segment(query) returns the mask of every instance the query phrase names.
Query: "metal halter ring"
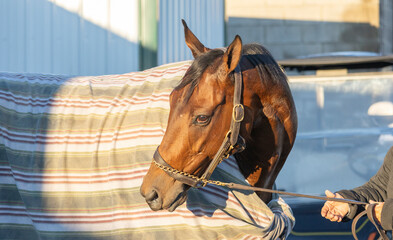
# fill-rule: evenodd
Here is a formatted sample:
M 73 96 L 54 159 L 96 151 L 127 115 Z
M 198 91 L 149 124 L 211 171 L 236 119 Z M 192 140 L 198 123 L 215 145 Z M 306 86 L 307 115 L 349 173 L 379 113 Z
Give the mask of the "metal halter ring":
M 241 104 L 236 104 L 235 106 L 234 104 L 232 115 L 234 122 L 239 122 L 243 121 L 244 117 L 244 106 Z M 240 119 L 235 118 L 237 117 L 236 114 L 236 108 L 240 108 L 241 110 L 240 115 Z

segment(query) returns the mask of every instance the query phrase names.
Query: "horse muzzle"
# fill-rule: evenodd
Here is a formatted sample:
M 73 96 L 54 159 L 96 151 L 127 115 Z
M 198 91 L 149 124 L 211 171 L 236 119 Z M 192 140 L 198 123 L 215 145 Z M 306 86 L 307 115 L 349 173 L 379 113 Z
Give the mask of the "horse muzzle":
M 163 209 L 167 210 L 171 212 L 175 210 L 179 206 L 185 202 L 187 198 L 187 191 L 190 187 L 180 182 L 175 180 L 167 175 L 161 171 L 155 171 L 150 169 L 148 173 L 144 176 L 143 182 L 140 188 L 140 192 L 149 206 L 153 211 L 163 210 Z

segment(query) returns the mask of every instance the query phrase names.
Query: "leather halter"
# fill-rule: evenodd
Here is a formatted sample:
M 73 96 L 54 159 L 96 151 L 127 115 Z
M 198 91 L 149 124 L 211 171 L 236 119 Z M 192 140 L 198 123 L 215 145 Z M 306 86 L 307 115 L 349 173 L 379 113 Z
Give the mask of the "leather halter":
M 245 140 L 239 134 L 241 123 L 244 118 L 244 107 L 241 103 L 242 91 L 242 77 L 241 70 L 238 64 L 234 71 L 235 76 L 235 80 L 233 104 L 232 117 L 230 128 L 225 137 L 219 149 L 210 163 L 208 167 L 201 177 L 198 177 L 194 175 L 177 170 L 172 167 L 163 159 L 158 150 L 158 146 L 155 152 L 153 158 L 154 163 L 166 173 L 170 176 L 179 181 L 185 184 L 198 188 L 206 186 L 208 180 L 219 163 L 224 159 L 228 158 L 229 156 L 242 151 L 245 149 Z

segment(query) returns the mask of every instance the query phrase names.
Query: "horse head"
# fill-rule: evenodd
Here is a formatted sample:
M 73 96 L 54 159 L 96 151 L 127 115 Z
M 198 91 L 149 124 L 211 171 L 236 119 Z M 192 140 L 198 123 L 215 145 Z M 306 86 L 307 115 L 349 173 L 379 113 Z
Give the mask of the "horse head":
M 285 74 L 267 50 L 259 44 L 251 44 L 243 46 L 240 37 L 236 36 L 231 44 L 225 49 L 210 49 L 205 47 L 189 29 L 184 21 L 185 41 L 194 56 L 194 61 L 183 77 L 179 85 L 175 87 L 170 96 L 170 112 L 166 131 L 161 143 L 154 154 L 152 163 L 144 178 L 140 191 L 152 210 L 166 209 L 172 211 L 185 202 L 187 190 L 191 187 L 200 186 L 200 179 L 207 179 L 221 158 L 236 153 L 236 160 L 241 171 L 251 185 L 266 188 L 271 188 L 289 153 L 294 143 L 297 129 L 297 117 L 294 103 Z M 271 193 L 258 193 L 259 197 L 267 203 L 271 198 Z M 242 149 L 239 139 L 248 145 L 242 153 L 237 152 L 238 148 Z
M 232 73 L 238 64 L 241 57 L 242 45 L 240 37 L 236 36 L 234 40 L 225 51 L 217 49 L 212 50 L 205 47 L 194 35 L 183 20 L 186 44 L 190 48 L 195 59 L 180 83 L 172 92 L 170 96 L 170 110 L 167 128 L 161 143 L 157 150 L 160 156 L 174 169 L 200 177 L 206 169 L 218 150 L 229 129 L 232 115 L 234 88 Z M 172 211 L 186 200 L 186 192 L 190 187 L 171 177 L 152 163 L 150 168 L 143 181 L 141 188 L 141 193 L 145 198 L 152 210 L 166 209 Z

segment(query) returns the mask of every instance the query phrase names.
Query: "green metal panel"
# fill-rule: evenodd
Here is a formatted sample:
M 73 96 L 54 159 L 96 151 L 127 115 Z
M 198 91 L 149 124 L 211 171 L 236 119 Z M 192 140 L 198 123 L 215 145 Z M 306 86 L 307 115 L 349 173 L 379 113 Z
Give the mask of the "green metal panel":
M 157 65 L 157 10 L 158 0 L 139 0 L 139 24 L 140 22 L 139 31 L 139 43 L 140 47 L 139 62 L 139 69 L 144 70 L 153 67 Z

